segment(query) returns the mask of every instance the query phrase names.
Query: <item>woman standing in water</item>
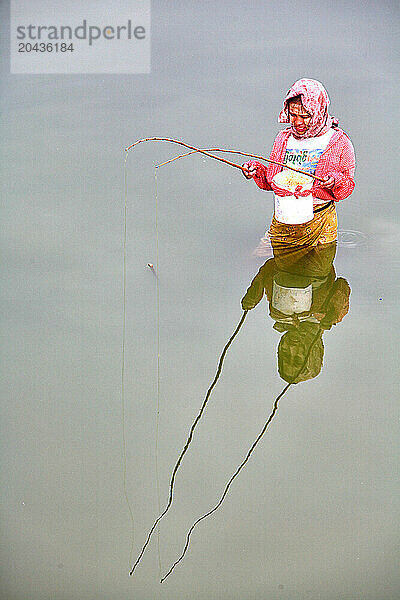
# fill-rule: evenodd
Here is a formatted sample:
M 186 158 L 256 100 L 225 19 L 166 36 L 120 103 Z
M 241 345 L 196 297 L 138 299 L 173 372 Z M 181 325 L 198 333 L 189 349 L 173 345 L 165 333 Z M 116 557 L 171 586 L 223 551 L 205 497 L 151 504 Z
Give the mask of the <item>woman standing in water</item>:
M 290 123 L 290 127 L 279 132 L 274 142 L 270 158 L 310 173 L 324 180 L 320 182 L 315 180 L 312 187 L 313 207 L 313 218 L 305 223 L 293 225 L 279 222 L 274 215 L 269 231 L 269 236 L 274 247 L 300 244 L 313 245 L 332 242 L 337 238 L 337 219 L 335 203 L 348 197 L 354 189 L 355 156 L 353 146 L 347 134 L 338 127 L 338 120 L 328 114 L 329 100 L 327 92 L 321 83 L 312 79 L 299 79 L 288 91 L 278 121 L 282 123 Z M 273 190 L 272 178 L 283 169 L 279 166 L 271 163 L 266 166 L 256 161 L 249 161 L 242 165 L 246 179 L 253 179 L 262 190 Z

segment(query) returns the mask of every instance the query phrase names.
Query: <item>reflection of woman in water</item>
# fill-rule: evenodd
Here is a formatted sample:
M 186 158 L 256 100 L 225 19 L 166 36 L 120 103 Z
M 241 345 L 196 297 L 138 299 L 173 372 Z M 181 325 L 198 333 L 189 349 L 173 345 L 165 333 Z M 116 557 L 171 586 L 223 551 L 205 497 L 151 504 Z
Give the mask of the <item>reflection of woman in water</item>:
M 316 377 L 322 368 L 324 348 L 322 340 L 323 332 L 341 321 L 349 310 L 350 286 L 344 278 L 336 278 L 333 264 L 336 248 L 336 242 L 312 247 L 295 249 L 291 252 L 275 250 L 273 259 L 268 260 L 260 269 L 242 300 L 243 310 L 250 310 L 258 304 L 265 293 L 269 303 L 270 316 L 275 320 L 274 329 L 283 333 L 278 348 L 278 368 L 281 376 L 286 382 L 297 383 Z
M 310 173 L 322 178 L 323 182 L 314 181 L 312 189 L 314 217 L 305 224 L 288 225 L 280 222 L 274 217 L 270 226 L 269 235 L 273 245 L 287 245 L 327 243 L 334 241 L 337 235 L 337 220 L 335 203 L 348 197 L 354 189 L 355 156 L 353 147 L 349 138 L 338 126 L 338 120 L 328 114 L 329 99 L 326 91 L 320 82 L 310 79 L 300 79 L 289 90 L 284 101 L 283 108 L 279 116 L 279 122 L 290 123 L 290 127 L 279 132 L 274 142 L 270 158 Z M 243 165 L 245 178 L 253 179 L 261 189 L 272 191 L 271 183 L 274 176 L 283 169 L 279 166 L 271 163 L 266 166 L 256 161 L 249 161 Z
M 275 321 L 274 328 L 283 333 L 278 349 L 278 367 L 280 375 L 288 383 L 275 399 L 272 411 L 243 459 L 229 479 L 217 503 L 205 513 L 196 519 L 188 530 L 182 552 L 162 578 L 161 583 L 167 578 L 186 555 L 194 529 L 204 520 L 216 512 L 224 501 L 232 484 L 245 466 L 263 437 L 278 410 L 278 403 L 292 385 L 317 376 L 321 370 L 323 358 L 323 332 L 341 321 L 349 309 L 350 288 L 346 280 L 336 277 L 333 262 L 336 250 L 336 242 L 311 246 L 274 248 L 274 258 L 269 260 L 261 267 L 242 300 L 243 314 L 234 332 L 226 344 L 220 357 L 216 374 L 208 389 L 200 410 L 193 423 L 184 446 L 173 468 L 167 505 L 154 522 L 148 534 L 145 542 L 131 570 L 132 575 L 140 561 L 158 524 L 168 512 L 173 502 L 175 479 L 182 461 L 192 441 L 195 430 L 202 417 L 214 387 L 219 379 L 227 351 L 241 328 L 249 311 L 259 303 L 265 293 L 269 302 L 270 315 Z

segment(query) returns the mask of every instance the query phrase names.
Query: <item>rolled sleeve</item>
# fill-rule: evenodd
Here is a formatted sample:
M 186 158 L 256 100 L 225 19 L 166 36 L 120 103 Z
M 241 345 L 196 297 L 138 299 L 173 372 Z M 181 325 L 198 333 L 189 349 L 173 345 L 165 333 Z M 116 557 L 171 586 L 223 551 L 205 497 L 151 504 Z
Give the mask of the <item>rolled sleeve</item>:
M 347 198 L 353 192 L 355 185 L 354 178 L 354 174 L 352 177 L 349 171 L 339 172 L 334 171 L 330 173 L 335 180 L 335 184 L 332 190 L 334 196 L 334 200 L 338 201 Z M 354 168 L 352 172 L 354 173 Z
M 353 192 L 355 185 L 354 177 L 355 169 L 355 155 L 353 145 L 348 137 L 345 133 L 338 143 L 332 147 L 329 154 L 322 163 L 321 168 L 316 170 L 316 174 L 320 177 L 332 176 L 335 180 L 335 184 L 332 190 L 328 190 L 320 187 L 316 182 L 313 191 L 314 196 L 323 199 L 333 199 L 337 202 L 346 198 Z

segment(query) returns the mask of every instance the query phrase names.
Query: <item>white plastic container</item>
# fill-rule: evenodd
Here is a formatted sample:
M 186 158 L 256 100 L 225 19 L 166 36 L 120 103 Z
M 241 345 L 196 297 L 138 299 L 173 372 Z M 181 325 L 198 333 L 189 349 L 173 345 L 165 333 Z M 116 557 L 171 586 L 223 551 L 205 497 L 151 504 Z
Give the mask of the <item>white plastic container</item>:
M 312 303 L 312 283 L 305 288 L 284 287 L 277 284 L 274 279 L 273 284 L 272 307 L 287 315 L 299 314 L 310 310 Z
M 313 219 L 313 197 L 310 191 L 313 184 L 313 179 L 305 175 L 291 171 L 286 169 L 278 173 L 272 180 L 273 188 L 275 193 L 275 217 L 277 221 L 287 224 L 303 224 Z M 299 195 L 294 195 L 295 190 L 300 186 Z M 293 192 L 289 195 L 283 195 L 282 189 L 287 194 Z M 275 185 L 279 190 L 274 189 Z M 306 193 L 308 195 L 301 195 Z

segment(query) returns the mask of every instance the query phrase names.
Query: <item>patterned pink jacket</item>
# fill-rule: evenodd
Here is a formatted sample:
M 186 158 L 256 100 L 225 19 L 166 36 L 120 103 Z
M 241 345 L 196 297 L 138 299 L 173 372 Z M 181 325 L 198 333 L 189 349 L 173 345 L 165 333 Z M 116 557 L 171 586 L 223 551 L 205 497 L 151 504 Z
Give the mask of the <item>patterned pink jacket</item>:
M 325 150 L 322 154 L 317 164 L 315 175 L 322 178 L 329 176 L 335 177 L 335 185 L 332 191 L 320 187 L 317 180 L 315 181 L 312 189 L 313 196 L 325 202 L 331 200 L 338 201 L 347 198 L 352 192 L 355 186 L 354 180 L 355 162 L 354 148 L 347 134 L 339 128 L 335 128 L 332 136 Z M 271 185 L 272 179 L 282 168 L 269 162 L 267 166 L 257 162 L 257 170 L 254 179 L 259 188 L 266 190 L 272 190 Z M 279 132 L 274 142 L 270 157 L 272 159 L 283 163 L 288 140 L 291 133 L 290 127 Z

